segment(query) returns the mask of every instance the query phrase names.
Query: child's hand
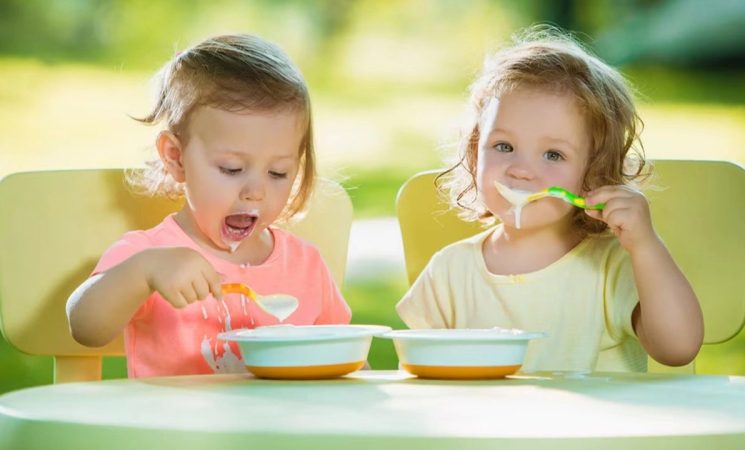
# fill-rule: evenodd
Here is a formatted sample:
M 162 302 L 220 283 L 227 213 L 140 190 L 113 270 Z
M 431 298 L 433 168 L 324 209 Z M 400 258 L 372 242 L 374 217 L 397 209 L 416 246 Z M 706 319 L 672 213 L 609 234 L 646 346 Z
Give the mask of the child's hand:
M 588 215 L 606 223 L 610 229 L 619 239 L 620 244 L 629 252 L 648 242 L 658 239 L 652 224 L 649 206 L 647 199 L 641 192 L 628 186 L 618 185 L 604 186 L 587 193 L 586 198 L 588 206 L 600 203 L 605 203 L 604 210 L 585 210 Z
M 222 297 L 220 276 L 206 259 L 196 251 L 185 247 L 163 247 L 144 250 L 147 254 L 146 275 L 147 283 L 151 290 L 159 292 L 163 298 L 176 308 L 183 308 L 196 301 L 205 299 L 210 293 L 218 300 Z

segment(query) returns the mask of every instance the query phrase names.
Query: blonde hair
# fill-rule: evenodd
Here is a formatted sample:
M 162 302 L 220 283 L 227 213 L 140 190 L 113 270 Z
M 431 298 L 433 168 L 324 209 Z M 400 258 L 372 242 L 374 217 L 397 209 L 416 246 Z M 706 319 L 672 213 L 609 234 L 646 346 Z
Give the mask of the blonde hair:
M 190 114 L 198 107 L 208 106 L 229 111 L 297 111 L 304 116 L 304 131 L 299 150 L 300 167 L 291 195 L 282 217 L 287 219 L 303 209 L 312 189 L 315 176 L 315 163 L 312 130 L 311 106 L 308 90 L 301 73 L 279 47 L 258 37 L 245 34 L 236 34 L 213 37 L 181 52 L 163 66 L 156 76 L 158 87 L 155 105 L 147 116 L 135 119 L 146 124 L 153 125 L 163 122 L 166 128 L 178 136 L 185 144 L 188 140 L 188 123 Z M 160 158 L 147 162 L 145 169 L 127 172 L 127 181 L 135 192 L 153 196 L 159 195 L 175 199 L 182 197 L 184 193 L 183 184 L 175 181 L 165 169 Z
M 643 124 L 635 108 L 631 89 L 620 73 L 594 56 L 570 36 L 553 27 L 543 25 L 530 28 L 515 37 L 512 46 L 502 49 L 487 60 L 481 73 L 470 87 L 469 118 L 458 144 L 457 162 L 438 176 L 436 183 L 441 192 L 448 196 L 452 206 L 461 210 L 460 216 L 468 221 L 479 220 L 492 223 L 495 219 L 477 197 L 476 168 L 479 137 L 479 121 L 489 101 L 519 87 L 541 89 L 573 96 L 584 115 L 591 133 L 591 147 L 582 188 L 588 190 L 611 184 L 631 184 L 641 176 L 646 164 L 643 148 L 639 136 Z M 590 218 L 577 208 L 573 218 L 575 224 L 589 234 L 600 233 L 608 229 L 605 223 Z

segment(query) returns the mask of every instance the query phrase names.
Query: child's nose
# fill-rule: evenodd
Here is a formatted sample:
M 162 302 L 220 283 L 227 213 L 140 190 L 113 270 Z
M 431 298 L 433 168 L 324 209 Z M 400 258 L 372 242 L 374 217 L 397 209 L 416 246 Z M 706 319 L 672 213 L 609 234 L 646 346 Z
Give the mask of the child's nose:
M 523 179 L 528 180 L 533 177 L 533 172 L 528 161 L 518 158 L 511 162 L 507 168 L 506 172 L 508 176 L 517 179 Z
M 264 183 L 260 176 L 252 176 L 247 179 L 242 188 L 241 193 L 241 199 L 246 200 L 262 200 L 264 196 L 265 190 Z

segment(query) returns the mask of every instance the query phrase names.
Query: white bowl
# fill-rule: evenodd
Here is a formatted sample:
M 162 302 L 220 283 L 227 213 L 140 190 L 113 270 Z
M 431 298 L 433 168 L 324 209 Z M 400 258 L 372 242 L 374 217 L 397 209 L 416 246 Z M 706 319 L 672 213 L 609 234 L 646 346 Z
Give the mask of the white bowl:
M 494 329 L 448 329 L 402 330 L 393 331 L 380 336 L 392 339 L 401 365 L 406 371 L 423 378 L 450 379 L 477 379 L 500 378 L 513 374 L 522 367 L 528 343 L 532 339 L 544 337 L 544 333 L 533 332 L 511 329 L 492 328 Z
M 219 334 L 218 338 L 227 341 L 235 341 L 238 345 L 247 369 L 255 375 L 262 378 L 283 379 L 321 379 L 339 377 L 362 368 L 365 364 L 373 336 L 390 331 L 390 327 L 371 325 L 310 325 L 306 326 L 278 325 L 247 329 L 236 330 Z

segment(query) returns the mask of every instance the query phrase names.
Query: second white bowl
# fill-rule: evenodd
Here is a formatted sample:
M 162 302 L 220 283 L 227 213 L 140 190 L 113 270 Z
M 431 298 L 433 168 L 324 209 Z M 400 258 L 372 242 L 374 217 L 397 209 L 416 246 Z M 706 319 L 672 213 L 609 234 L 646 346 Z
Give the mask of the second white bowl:
M 417 330 L 396 330 L 380 336 L 392 339 L 401 365 L 406 370 L 415 375 L 425 378 L 462 379 L 500 378 L 514 373 L 522 367 L 529 340 L 544 337 L 545 333 L 529 332 L 520 330 L 495 328 L 493 329 L 439 329 Z

